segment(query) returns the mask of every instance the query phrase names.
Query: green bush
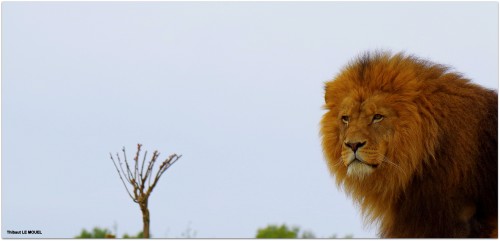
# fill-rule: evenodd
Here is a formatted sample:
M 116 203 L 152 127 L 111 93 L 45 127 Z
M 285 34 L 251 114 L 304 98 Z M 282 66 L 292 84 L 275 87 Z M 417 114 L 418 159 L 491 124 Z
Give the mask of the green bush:
M 257 233 L 256 238 L 289 238 L 287 239 L 294 238 L 298 238 L 299 228 L 295 227 L 289 228 L 284 224 L 280 226 L 274 225 L 268 225 L 266 228 L 258 229 Z
M 312 232 L 307 230 L 305 231 L 300 231 L 300 228 L 296 226 L 290 228 L 284 224 L 280 226 L 276 225 L 269 225 L 264 228 L 258 229 L 257 232 L 256 238 L 262 238 L 267 239 L 278 238 L 297 239 L 295 238 L 310 239 L 314 239 L 318 237 Z M 343 239 L 353 238 L 353 235 L 346 235 Z M 328 238 L 333 239 L 337 238 L 336 234 L 335 234 Z
M 97 227 L 96 227 L 91 231 L 93 232 L 90 232 L 85 229 L 83 229 L 80 235 L 75 237 L 76 238 L 87 238 L 85 239 L 94 238 L 106 238 L 113 237 L 115 236 L 111 234 L 111 231 L 105 228 L 104 229 Z

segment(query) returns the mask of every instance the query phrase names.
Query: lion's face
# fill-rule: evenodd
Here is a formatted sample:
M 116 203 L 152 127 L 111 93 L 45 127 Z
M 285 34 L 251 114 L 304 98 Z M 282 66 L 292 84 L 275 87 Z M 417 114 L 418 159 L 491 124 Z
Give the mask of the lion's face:
M 356 93 L 352 93 L 343 99 L 335 110 L 331 110 L 325 115 L 324 119 L 325 125 L 336 130 L 329 134 L 327 138 L 338 139 L 334 142 L 338 145 L 340 157 L 334 165 L 341 165 L 345 166 L 347 176 L 354 178 L 363 178 L 377 170 L 384 161 L 388 163 L 388 146 L 391 142 L 394 130 L 395 112 L 385 104 L 385 97 L 383 94 L 371 96 L 365 100 L 357 98 Z
M 349 96 L 340 103 L 338 114 L 336 112 L 336 119 L 339 129 L 339 139 L 341 142 L 341 158 L 342 164 L 347 166 L 347 176 L 362 178 L 376 170 L 387 158 L 387 148 L 393 132 L 394 111 L 384 106 L 384 101 L 382 96 L 374 96 L 366 100 L 361 101 L 356 99 L 355 96 Z

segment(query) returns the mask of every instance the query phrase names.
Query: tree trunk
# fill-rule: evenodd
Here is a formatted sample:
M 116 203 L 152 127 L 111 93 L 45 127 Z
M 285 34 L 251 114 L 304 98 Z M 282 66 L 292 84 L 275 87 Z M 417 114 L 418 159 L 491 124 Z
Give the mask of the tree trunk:
M 144 203 L 140 204 L 141 209 L 143 217 L 143 238 L 149 238 L 150 236 L 149 229 L 150 231 L 150 218 L 149 211 L 147 205 L 147 201 Z

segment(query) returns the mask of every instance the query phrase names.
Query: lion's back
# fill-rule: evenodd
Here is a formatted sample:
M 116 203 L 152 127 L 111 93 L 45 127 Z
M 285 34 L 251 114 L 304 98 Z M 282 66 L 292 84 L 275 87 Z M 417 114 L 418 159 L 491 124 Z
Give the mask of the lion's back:
M 462 232 L 470 237 L 487 237 L 496 236 L 497 229 L 498 195 L 498 96 L 495 91 L 486 89 L 469 81 L 464 79 L 458 74 L 451 73 L 444 75 L 437 79 L 425 80 L 423 91 L 417 101 L 422 112 L 428 111 L 438 128 L 437 138 L 432 143 L 436 148 L 433 154 L 434 158 L 424 168 L 425 178 L 431 180 L 417 180 L 415 186 L 409 186 L 407 191 L 417 193 L 416 197 L 428 199 L 436 198 L 431 196 L 438 194 L 443 197 L 451 198 L 449 205 L 453 210 L 453 198 L 459 200 L 455 211 L 462 212 L 464 203 L 470 202 L 474 209 L 472 217 L 467 217 L 469 225 L 463 230 L 456 230 L 451 235 L 461 236 Z M 441 231 L 437 227 L 433 230 L 429 229 L 426 237 L 433 236 Z M 418 215 L 419 210 L 405 210 L 401 213 Z M 419 190 L 423 190 L 429 194 L 421 194 Z M 406 236 L 407 234 L 402 233 L 397 236 Z M 398 228 L 391 228 L 397 233 Z M 433 190 L 425 190 L 426 187 Z M 412 204 L 406 207 L 411 208 Z

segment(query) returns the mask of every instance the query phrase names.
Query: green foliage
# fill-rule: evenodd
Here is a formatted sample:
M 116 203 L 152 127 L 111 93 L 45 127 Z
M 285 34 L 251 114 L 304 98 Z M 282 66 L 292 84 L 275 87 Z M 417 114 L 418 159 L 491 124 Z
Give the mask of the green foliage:
M 284 224 L 280 226 L 274 225 L 268 225 L 266 228 L 258 229 L 257 233 L 256 238 L 298 238 L 299 228 L 295 227 L 289 228 Z
M 115 235 L 111 233 L 111 231 L 105 228 L 102 228 L 96 227 L 91 231 L 93 232 L 90 232 L 85 229 L 83 229 L 80 235 L 75 237 L 76 238 L 83 238 L 87 239 L 96 238 L 113 238 L 117 237 Z M 130 238 L 134 239 L 135 238 L 140 238 L 140 239 L 144 238 L 143 232 L 141 231 L 135 236 L 131 236 L 127 234 L 124 234 L 123 237 L 125 239 Z
M 83 229 L 80 235 L 75 237 L 76 238 L 107 238 L 112 236 L 111 231 L 105 228 L 104 229 L 97 227 L 96 227 L 91 231 L 93 232 L 90 232 L 85 229 Z
M 284 238 L 293 239 L 297 238 L 308 239 L 313 239 L 317 238 L 315 234 L 311 231 L 305 230 L 307 231 L 301 231 L 299 227 L 295 226 L 290 228 L 285 224 L 280 226 L 276 225 L 269 225 L 264 228 L 258 229 L 257 232 L 256 238 Z M 343 238 L 346 239 L 353 238 L 353 235 L 347 235 Z M 333 239 L 337 238 L 336 234 L 333 235 L 328 238 Z
M 140 238 L 140 239 L 144 238 L 143 231 L 139 232 L 136 236 L 129 236 L 128 234 L 124 234 L 123 237 L 125 239 L 132 238 L 132 239 L 136 238 Z M 150 238 L 152 237 L 150 234 Z
M 301 231 L 299 227 L 295 226 L 289 228 L 285 223 L 280 226 L 276 225 L 268 225 L 267 227 L 258 229 L 257 232 L 256 238 L 262 238 L 267 239 L 276 238 L 297 239 L 295 238 L 309 239 L 313 239 L 317 238 L 315 234 L 311 231 Z M 103 228 L 95 227 L 91 232 L 83 229 L 80 235 L 79 235 L 74 238 L 84 238 L 88 239 L 93 238 L 115 238 L 115 234 L 114 236 L 109 229 Z M 181 234 L 181 238 L 195 238 L 197 233 L 196 231 L 192 230 L 189 225 L 188 228 Z M 125 233 L 122 238 L 125 239 L 140 239 L 145 238 L 142 231 L 133 236 L 131 236 Z M 343 239 L 350 239 L 354 237 L 354 236 L 350 234 L 343 237 Z M 338 238 L 336 234 L 335 234 L 327 238 L 334 239 Z

